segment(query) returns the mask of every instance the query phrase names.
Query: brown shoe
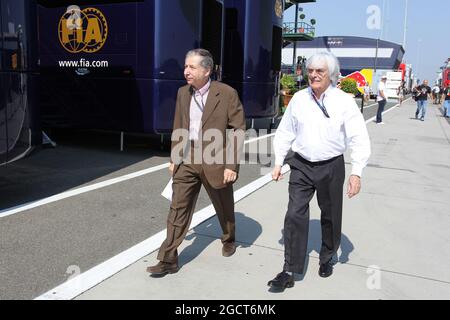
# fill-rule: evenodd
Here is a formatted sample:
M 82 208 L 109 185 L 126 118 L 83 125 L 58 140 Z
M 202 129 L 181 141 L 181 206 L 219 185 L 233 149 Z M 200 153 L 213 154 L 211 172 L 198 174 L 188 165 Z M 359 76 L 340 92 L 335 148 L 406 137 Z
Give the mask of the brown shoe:
M 233 242 L 225 242 L 223 245 L 222 251 L 222 255 L 225 257 L 229 257 L 233 255 L 235 253 L 236 249 L 235 243 Z
M 176 273 L 179 269 L 178 264 L 176 263 L 169 263 L 161 261 L 156 265 L 154 266 L 149 266 L 146 270 L 153 275 L 157 275 L 160 276 L 168 274 Z

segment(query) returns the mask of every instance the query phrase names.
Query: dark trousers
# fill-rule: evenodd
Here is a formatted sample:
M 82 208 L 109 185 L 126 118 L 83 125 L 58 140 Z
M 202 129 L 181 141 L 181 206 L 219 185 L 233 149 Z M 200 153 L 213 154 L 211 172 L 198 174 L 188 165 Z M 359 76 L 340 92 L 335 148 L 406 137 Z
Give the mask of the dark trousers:
M 303 274 L 308 244 L 309 221 L 310 217 L 309 204 L 316 190 L 321 214 L 322 243 L 320 251 L 320 264 L 328 262 L 337 251 L 340 245 L 341 235 L 343 194 L 343 185 L 345 177 L 345 167 L 343 155 L 320 163 L 312 163 L 296 155 L 287 161 L 291 168 L 289 184 L 289 202 L 284 224 L 285 263 L 283 270 Z
M 379 101 L 378 104 L 379 105 L 378 108 L 376 120 L 377 124 L 378 123 L 382 122 L 382 114 L 386 105 L 387 101 L 385 100 L 381 100 L 383 101 Z
M 157 259 L 164 262 L 173 263 L 177 262 L 178 256 L 177 249 L 184 239 L 189 228 L 202 184 L 204 186 L 214 207 L 223 231 L 222 242 L 235 242 L 235 223 L 234 202 L 233 187 L 231 184 L 224 188 L 220 189 L 214 189 L 208 182 L 205 176 L 201 165 L 197 164 L 188 165 L 182 163 L 173 177 L 173 195 L 167 222 L 167 236 L 160 248 Z

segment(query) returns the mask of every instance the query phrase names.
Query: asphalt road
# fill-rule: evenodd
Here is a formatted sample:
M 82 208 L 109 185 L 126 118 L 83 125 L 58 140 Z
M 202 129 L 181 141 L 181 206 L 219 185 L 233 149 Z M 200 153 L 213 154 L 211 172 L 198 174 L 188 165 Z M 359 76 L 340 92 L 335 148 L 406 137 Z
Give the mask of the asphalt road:
M 83 272 L 165 229 L 169 202 L 160 195 L 169 178 L 167 168 L 136 178 L 0 218 L 0 299 L 32 299 L 66 281 L 74 271 Z M 18 206 L 64 192 L 93 184 L 166 163 L 169 155 L 167 148 L 161 149 L 158 139 L 143 137 L 125 137 L 125 152 L 119 152 L 119 135 L 87 132 L 53 132 L 52 137 L 58 145 L 56 149 L 46 148 L 35 151 L 31 156 L 6 167 L 0 167 L 0 212 Z M 246 164 L 241 166 L 240 177 L 235 186 L 235 191 L 269 172 L 270 168 L 260 164 Z M 363 112 L 365 119 L 371 119 L 377 112 L 373 100 Z M 203 189 L 195 210 L 203 208 L 211 203 Z M 269 153 L 272 137 L 257 143 L 266 144 Z M 391 102 L 387 105 L 386 110 L 396 104 Z

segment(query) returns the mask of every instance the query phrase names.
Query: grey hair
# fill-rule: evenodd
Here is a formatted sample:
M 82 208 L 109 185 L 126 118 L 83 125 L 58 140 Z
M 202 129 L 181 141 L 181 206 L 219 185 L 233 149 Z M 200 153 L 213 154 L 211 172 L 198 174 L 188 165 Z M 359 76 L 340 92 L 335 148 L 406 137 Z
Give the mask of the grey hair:
M 320 52 L 313 55 L 307 60 L 306 64 L 306 68 L 308 69 L 313 65 L 317 63 L 321 63 L 325 62 L 326 63 L 330 79 L 333 85 L 336 85 L 338 82 L 340 74 L 340 67 L 339 62 L 335 55 L 331 53 L 327 52 Z
M 199 49 L 194 49 L 189 51 L 186 55 L 186 57 L 193 56 L 199 56 L 202 58 L 200 62 L 200 64 L 203 68 L 208 69 L 212 72 L 214 69 L 214 63 L 212 54 L 207 50 L 206 49 L 198 48 Z

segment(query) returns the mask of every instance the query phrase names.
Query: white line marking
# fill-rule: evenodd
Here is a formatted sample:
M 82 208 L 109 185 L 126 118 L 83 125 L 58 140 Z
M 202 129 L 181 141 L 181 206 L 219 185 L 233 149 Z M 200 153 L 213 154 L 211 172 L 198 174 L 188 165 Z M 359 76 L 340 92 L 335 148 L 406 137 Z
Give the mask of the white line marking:
M 98 183 L 93 184 L 88 186 L 76 189 L 61 193 L 39 200 L 9 208 L 0 210 L 0 218 L 2 218 L 21 212 L 28 210 L 51 203 L 88 192 L 99 189 L 132 179 L 170 167 L 168 163 L 160 165 L 156 166 L 119 177 L 111 179 Z M 259 140 L 266 139 L 271 137 L 276 134 L 269 134 L 264 136 L 245 141 L 243 145 L 255 142 Z
M 264 136 L 252 139 L 245 141 L 244 145 L 247 144 L 255 142 L 260 140 L 269 138 L 276 135 L 275 134 L 274 132 L 273 134 L 269 134 Z
M 26 204 L 0 211 L 0 218 L 12 215 L 16 213 L 20 212 L 41 206 L 50 203 L 54 202 L 71 197 L 108 186 L 131 179 L 163 169 L 169 167 L 169 164 L 167 163 L 143 170 L 129 174 L 120 177 L 97 183 L 91 185 L 76 189 L 65 192 Z
M 78 276 L 71 279 L 49 291 L 35 298 L 35 300 L 66 300 L 73 299 L 105 280 L 158 249 L 166 237 L 166 229 L 98 265 L 83 273 Z M 262 187 L 272 181 L 271 174 L 267 174 L 236 191 L 233 195 L 236 203 Z M 216 214 L 212 205 L 209 206 L 195 213 L 190 226 L 190 230 L 199 225 Z M 289 166 L 283 166 L 282 173 L 284 174 L 290 170 Z
M 385 111 L 381 114 L 383 115 L 397 108 L 398 108 L 399 104 L 397 104 L 395 105 L 386 111 Z M 367 124 L 374 121 L 375 119 L 376 121 L 376 116 L 375 116 L 371 118 L 367 120 L 366 119 L 366 124 Z M 404 99 L 403 103 L 411 99 L 413 98 L 409 98 L 405 100 Z

